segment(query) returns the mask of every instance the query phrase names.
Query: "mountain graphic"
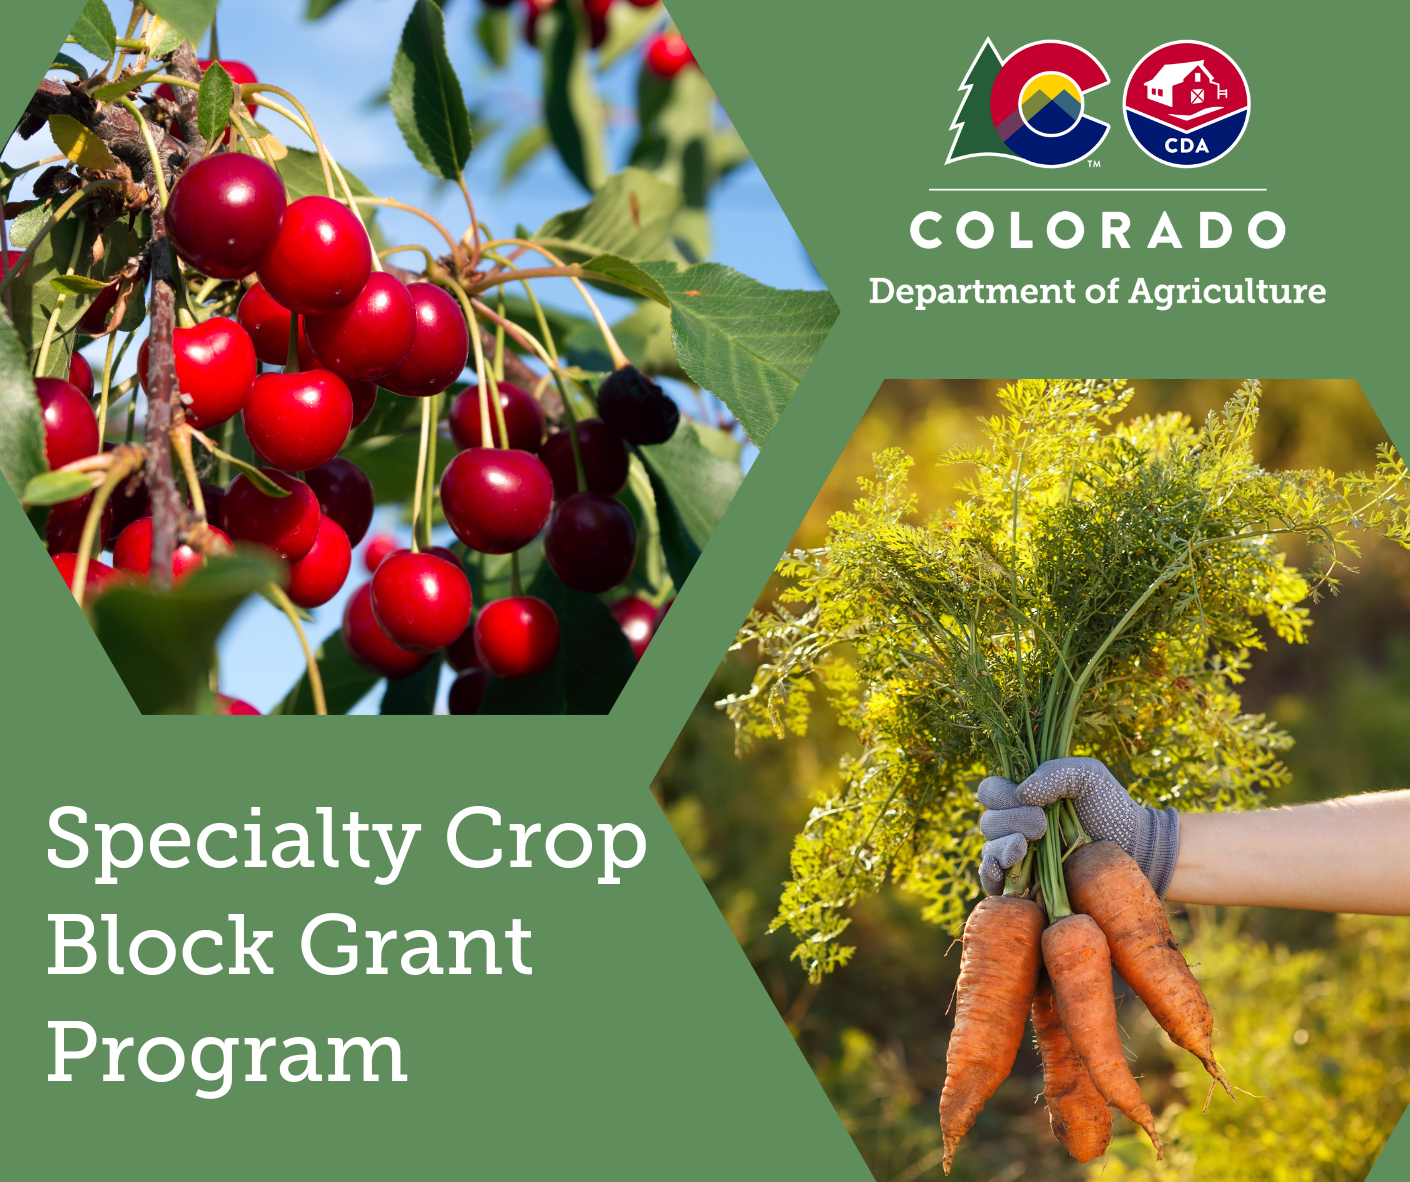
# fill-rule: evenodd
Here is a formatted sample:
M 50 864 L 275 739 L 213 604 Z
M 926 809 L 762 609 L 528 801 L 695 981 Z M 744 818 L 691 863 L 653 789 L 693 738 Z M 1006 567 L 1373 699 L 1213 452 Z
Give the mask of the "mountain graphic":
M 1069 129 L 1080 115 L 1081 106 L 1066 90 L 1062 90 L 1054 97 L 1039 89 L 1022 106 L 1023 115 L 1028 124 L 1036 131 L 1050 135 L 1059 134 Z

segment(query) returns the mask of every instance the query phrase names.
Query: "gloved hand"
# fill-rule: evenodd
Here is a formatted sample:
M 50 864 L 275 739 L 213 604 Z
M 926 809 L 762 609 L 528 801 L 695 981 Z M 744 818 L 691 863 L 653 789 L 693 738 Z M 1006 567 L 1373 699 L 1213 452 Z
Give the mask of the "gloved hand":
M 1062 798 L 1072 799 L 1084 830 L 1094 840 L 1112 840 L 1133 857 L 1160 897 L 1164 896 L 1174 870 L 1179 848 L 1179 818 L 1173 807 L 1162 810 L 1137 805 L 1104 764 L 1095 758 L 1075 757 L 1046 761 L 1018 786 L 1001 777 L 988 777 L 979 785 L 978 798 L 986 810 L 980 817 L 980 831 L 988 840 L 983 848 L 980 874 L 983 887 L 990 895 L 1002 892 L 1005 873 L 1027 854 L 1027 842 L 1044 836 L 1047 820 L 1041 808 Z

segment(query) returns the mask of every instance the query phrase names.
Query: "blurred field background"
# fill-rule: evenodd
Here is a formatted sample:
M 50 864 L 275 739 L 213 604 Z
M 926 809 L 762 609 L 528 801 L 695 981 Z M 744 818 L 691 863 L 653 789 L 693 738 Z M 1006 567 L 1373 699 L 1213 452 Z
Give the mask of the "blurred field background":
M 1176 916 L 1177 935 L 1216 1012 L 1215 1051 L 1241 1091 L 1236 1102 L 1220 1094 L 1202 1114 L 1207 1080 L 1196 1059 L 1173 1046 L 1130 992 L 1119 1009 L 1130 1058 L 1168 1146 L 1164 1163 L 1119 1113 L 1110 1153 L 1083 1167 L 1072 1161 L 1050 1134 L 1031 1033 L 1010 1077 L 962 1144 L 951 1177 L 960 1182 L 1102 1179 L 1106 1182 L 1354 1182 L 1365 1177 L 1410 1096 L 1410 921 L 1256 909 L 1199 908 Z M 756 743 L 743 760 L 735 757 L 732 725 L 712 703 L 748 686 L 755 657 L 742 650 L 723 662 L 657 777 L 653 789 L 728 923 L 878 1181 L 940 1178 L 939 1100 L 959 953 L 951 934 L 921 921 L 915 901 L 892 889 L 855 907 L 847 939 L 859 949 L 852 962 L 815 989 L 789 955 L 795 942 L 788 931 L 766 934 L 788 871 L 790 843 L 809 815 L 813 794 L 835 777 L 838 757 L 857 747 L 821 705 L 807 737 Z M 1267 713 L 1293 735 L 1292 782 L 1270 805 L 1410 786 L 1410 552 L 1373 543 L 1340 591 L 1314 607 L 1310 644 L 1292 647 L 1271 636 L 1242 689 L 1246 710 Z M 916 459 L 911 485 L 924 516 L 945 508 L 965 471 L 937 463 L 950 448 L 980 441 L 978 417 L 998 410 L 994 394 L 1004 381 L 886 381 L 794 538 L 797 548 L 824 545 L 830 514 L 850 508 L 875 451 L 898 444 Z M 1259 459 L 1268 467 L 1369 468 L 1386 433 L 1355 381 L 1267 380 L 1258 438 Z M 1179 410 L 1199 421 L 1239 387 L 1232 380 L 1136 380 L 1131 415 Z M 765 608 L 778 589 L 773 581 L 759 598 Z

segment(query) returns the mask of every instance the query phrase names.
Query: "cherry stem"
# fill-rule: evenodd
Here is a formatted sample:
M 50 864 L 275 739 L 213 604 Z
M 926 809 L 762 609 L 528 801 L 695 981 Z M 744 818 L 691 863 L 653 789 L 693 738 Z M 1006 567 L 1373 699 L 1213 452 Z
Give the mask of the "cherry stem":
M 45 367 L 58 322 L 67 298 L 67 292 L 60 291 L 49 319 L 36 362 L 35 376 L 44 376 Z M 65 275 L 73 275 L 87 230 L 87 223 L 81 216 L 78 220 L 74 243 Z
M 397 253 L 412 251 L 418 251 L 425 257 L 426 263 L 425 273 L 429 276 L 436 264 L 434 258 L 429 250 L 420 244 L 410 244 L 385 249 L 376 253 L 376 257 L 380 260 Z
M 306 660 L 307 672 L 314 705 L 314 714 L 326 716 L 328 712 L 320 670 L 294 606 L 283 589 L 276 582 L 270 582 L 267 586 L 267 592 L 288 618 L 297 633 Z
M 459 260 L 462 248 L 452 237 L 444 225 L 429 213 L 416 207 L 393 198 L 356 196 L 351 199 L 355 205 L 375 205 L 397 209 L 417 215 L 430 224 L 442 235 L 449 247 L 453 258 Z
M 230 115 L 231 120 L 253 155 L 258 158 L 263 160 L 278 171 L 274 161 L 271 156 L 260 142 L 261 137 L 256 137 L 250 134 L 240 110 L 244 104 L 237 98 L 232 104 Z M 285 183 L 286 199 L 289 194 Z M 281 173 L 281 184 L 283 178 Z
M 502 382 L 504 378 L 505 333 L 502 325 L 496 325 L 496 345 L 494 365 L 495 376 L 496 382 Z M 505 316 L 506 312 L 503 287 L 501 286 L 498 311 L 501 317 Z
M 436 467 L 439 442 L 438 427 L 442 394 L 437 394 L 431 397 L 432 407 L 429 418 L 427 470 L 424 491 L 423 517 L 424 521 L 424 546 L 429 550 L 432 544 L 433 512 L 434 497 L 436 486 Z
M 170 433 L 171 444 L 178 456 L 185 476 L 194 513 L 200 522 L 205 522 L 207 518 L 203 494 L 195 468 L 191 445 L 191 429 L 184 422 L 173 427 Z
M 557 368 L 551 368 L 551 375 L 558 388 L 565 415 L 568 421 L 570 445 L 574 460 L 577 487 L 577 491 L 582 492 L 587 490 L 585 471 L 578 434 L 578 418 L 563 376 Z M 557 349 L 546 315 L 531 286 L 526 279 L 523 285 L 526 293 L 534 309 L 547 352 L 556 358 Z
M 137 121 L 150 156 L 161 208 L 165 210 L 168 200 L 168 193 L 159 154 L 148 124 L 141 112 L 133 102 L 124 95 L 113 101 L 125 108 Z
M 109 401 L 117 333 L 108 334 L 98 412 L 98 430 L 100 449 L 104 439 Z
M 261 92 L 275 93 L 285 98 L 296 107 L 303 119 L 301 128 L 313 141 L 317 150 L 325 180 L 327 195 L 331 198 L 335 197 L 334 184 L 327 151 L 307 110 L 292 93 L 280 87 L 265 83 L 247 83 L 240 86 L 241 99 L 253 98 L 257 105 L 266 106 L 284 115 L 297 125 L 299 124 L 285 108 L 260 97 Z
M 290 325 L 285 365 L 284 370 L 285 374 L 300 372 L 298 342 L 300 314 L 291 311 L 290 318 Z
M 234 436 L 235 420 L 232 416 L 224 425 L 222 432 L 222 441 L 223 449 L 218 458 L 217 479 L 222 488 L 226 487 L 230 482 L 230 464 L 227 456 L 230 450 L 234 445 Z
M 479 261 L 481 254 L 481 249 L 479 233 L 479 224 L 476 216 L 472 198 L 462 173 L 458 170 L 456 179 L 466 202 L 471 225 L 472 237 L 472 249 L 469 266 L 473 269 Z
M 127 182 L 113 180 L 102 180 L 89 183 L 75 193 L 55 211 L 17 262 L 9 268 L 3 280 L 0 280 L 0 295 L 7 294 L 15 278 L 32 257 L 42 242 L 52 231 L 59 221 L 69 213 L 87 193 L 98 188 L 122 188 Z
M 481 425 L 481 447 L 493 448 L 488 389 L 485 379 L 486 367 L 482 340 L 478 323 L 472 304 L 459 284 L 452 279 L 447 286 L 460 302 L 465 316 L 474 352 L 476 373 L 479 379 L 477 386 Z
M 411 546 L 412 553 L 419 553 L 418 534 L 418 524 L 421 514 L 423 495 L 423 482 L 425 478 L 428 446 L 428 436 L 431 420 L 432 398 L 423 398 L 422 403 L 422 414 L 417 468 L 413 496 L 411 530 L 412 535 Z
M 511 556 L 511 595 L 518 598 L 523 594 L 521 582 L 521 577 L 518 551 L 512 551 Z
M 106 478 L 92 495 L 93 499 L 84 523 L 74 568 L 72 592 L 79 607 L 83 607 L 88 569 L 101 518 L 110 496 L 119 483 L 128 478 L 139 464 L 145 463 L 145 450 L 139 447 L 126 447 L 111 454 Z

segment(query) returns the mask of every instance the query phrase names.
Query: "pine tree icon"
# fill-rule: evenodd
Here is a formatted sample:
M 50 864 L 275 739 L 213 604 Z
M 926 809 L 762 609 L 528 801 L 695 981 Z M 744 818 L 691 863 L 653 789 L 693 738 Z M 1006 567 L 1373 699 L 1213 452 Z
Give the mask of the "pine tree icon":
M 960 88 L 965 95 L 949 129 L 956 132 L 946 163 L 969 156 L 988 155 L 1015 156 L 997 133 L 990 114 L 990 94 L 1002 62 L 990 39 L 986 38 L 965 76 Z

